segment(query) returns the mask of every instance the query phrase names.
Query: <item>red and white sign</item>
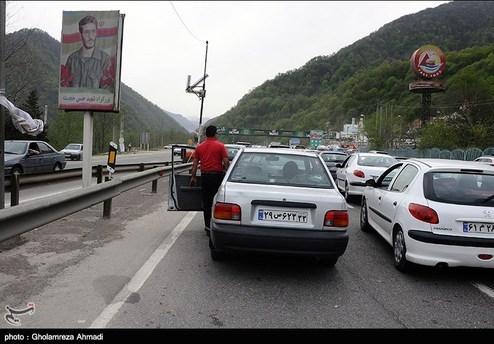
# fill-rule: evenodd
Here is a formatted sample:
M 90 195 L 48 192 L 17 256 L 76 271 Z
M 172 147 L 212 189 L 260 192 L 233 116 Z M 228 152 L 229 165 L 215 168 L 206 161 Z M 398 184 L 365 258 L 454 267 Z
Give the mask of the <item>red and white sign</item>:
M 416 50 L 411 56 L 410 61 L 412 67 L 417 74 L 424 78 L 431 79 L 436 78 L 443 74 L 446 66 L 446 58 L 444 53 L 437 47 L 433 45 L 425 45 Z

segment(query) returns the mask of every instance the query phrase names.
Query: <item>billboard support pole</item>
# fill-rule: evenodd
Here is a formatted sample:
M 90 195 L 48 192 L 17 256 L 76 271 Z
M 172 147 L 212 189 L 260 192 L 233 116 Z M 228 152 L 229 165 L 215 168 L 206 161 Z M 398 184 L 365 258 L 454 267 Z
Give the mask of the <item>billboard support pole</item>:
M 0 3 L 0 95 L 5 95 L 5 65 L 4 61 L 5 57 L 5 41 L 6 1 L 1 0 Z M 0 209 L 3 209 L 5 206 L 5 196 L 4 165 L 5 132 L 5 112 L 3 106 L 0 106 Z
M 83 149 L 82 172 L 82 188 L 88 187 L 91 185 L 92 175 L 92 153 L 93 135 L 94 117 L 92 111 L 86 111 L 84 114 L 83 139 Z

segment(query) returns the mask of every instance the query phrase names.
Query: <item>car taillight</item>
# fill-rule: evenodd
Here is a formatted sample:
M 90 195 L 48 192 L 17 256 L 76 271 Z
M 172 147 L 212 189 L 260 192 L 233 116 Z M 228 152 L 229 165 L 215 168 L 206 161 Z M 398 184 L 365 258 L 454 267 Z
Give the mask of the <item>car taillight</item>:
M 240 221 L 241 219 L 241 209 L 239 205 L 227 203 L 221 203 L 219 202 L 215 204 L 214 211 L 214 217 L 215 219 Z
M 365 178 L 365 175 L 363 171 L 359 170 L 354 170 L 353 173 L 356 176 L 361 178 Z
M 408 207 L 410 214 L 417 219 L 424 222 L 432 224 L 436 224 L 440 222 L 439 221 L 438 215 L 435 210 L 426 206 L 418 204 L 412 203 L 410 203 Z
M 349 222 L 348 213 L 346 210 L 332 210 L 326 212 L 324 222 L 324 226 L 329 227 L 347 227 Z

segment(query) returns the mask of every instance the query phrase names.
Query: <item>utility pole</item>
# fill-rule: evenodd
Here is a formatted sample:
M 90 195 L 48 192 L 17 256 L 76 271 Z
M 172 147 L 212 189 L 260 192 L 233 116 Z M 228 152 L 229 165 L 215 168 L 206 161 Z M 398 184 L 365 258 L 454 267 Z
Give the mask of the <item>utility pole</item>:
M 208 76 L 206 73 L 207 62 L 208 46 L 208 41 L 206 41 L 206 50 L 205 57 L 204 70 L 203 77 L 196 82 L 192 85 L 190 85 L 190 80 L 191 76 L 189 74 L 187 82 L 186 92 L 193 93 L 197 95 L 201 101 L 200 114 L 199 123 L 198 142 L 199 144 L 200 140 L 202 126 L 203 106 L 206 93 L 205 85 L 205 81 Z M 194 89 L 200 87 L 203 89 L 196 90 Z M 202 86 L 198 85 L 202 82 Z
M 5 44 L 6 12 L 6 1 L 1 0 L 0 3 L 0 96 L 5 96 L 5 62 L 4 64 L 5 56 Z M 0 106 L 0 209 L 3 209 L 5 206 L 5 191 L 4 170 L 4 166 L 5 132 L 5 114 L 3 106 Z

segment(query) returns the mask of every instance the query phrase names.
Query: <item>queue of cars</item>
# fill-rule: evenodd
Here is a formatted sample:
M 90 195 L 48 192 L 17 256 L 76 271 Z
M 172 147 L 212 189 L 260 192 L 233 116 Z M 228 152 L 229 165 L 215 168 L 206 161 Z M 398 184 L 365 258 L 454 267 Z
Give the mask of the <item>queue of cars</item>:
M 364 232 L 375 231 L 392 245 L 395 268 L 404 272 L 415 264 L 430 266 L 458 266 L 494 268 L 494 167 L 484 161 L 471 162 L 440 159 L 396 159 L 383 151 L 347 155 L 343 152 L 327 151 L 310 151 L 264 148 L 260 149 L 244 149 L 235 156 L 214 201 L 210 241 L 211 256 L 214 260 L 221 259 L 230 251 L 247 251 L 292 254 L 307 254 L 319 257 L 331 267 L 345 250 L 346 244 L 329 243 L 332 234 L 345 232 L 349 224 L 344 198 L 361 195 L 360 228 Z M 289 161 L 295 162 L 295 171 L 289 182 L 285 175 Z M 345 230 L 329 226 L 332 217 L 344 224 Z M 306 216 L 308 222 L 297 222 Z M 313 169 L 316 164 L 324 169 Z M 320 235 L 327 235 L 326 240 Z

